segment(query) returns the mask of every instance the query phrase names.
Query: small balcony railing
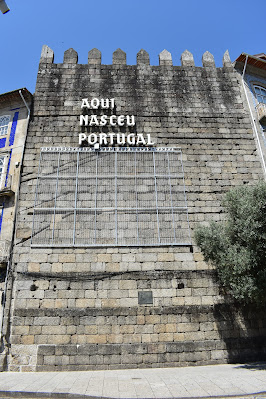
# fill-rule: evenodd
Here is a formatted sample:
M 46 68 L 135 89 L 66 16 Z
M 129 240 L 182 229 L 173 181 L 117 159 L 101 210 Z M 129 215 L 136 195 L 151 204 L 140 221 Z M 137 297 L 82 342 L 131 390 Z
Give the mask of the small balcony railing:
M 0 263 L 4 263 L 8 262 L 9 256 L 10 255 L 11 243 L 9 240 L 0 240 Z
M 258 118 L 260 123 L 265 124 L 266 122 L 266 104 L 262 103 L 259 103 L 256 107 Z
M 2 182 L 0 186 L 0 197 L 3 196 L 11 196 L 15 193 L 14 192 L 12 188 L 12 175 L 9 174 L 7 178 L 2 179 Z

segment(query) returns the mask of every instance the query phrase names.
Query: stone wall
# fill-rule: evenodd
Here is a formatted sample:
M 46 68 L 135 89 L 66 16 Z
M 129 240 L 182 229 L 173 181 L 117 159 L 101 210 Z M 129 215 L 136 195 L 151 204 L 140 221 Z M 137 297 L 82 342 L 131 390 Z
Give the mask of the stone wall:
M 23 334 L 24 339 L 18 340 L 12 351 L 12 369 L 17 370 L 23 363 L 22 370 L 27 371 L 34 369 L 39 371 L 104 369 L 151 367 L 165 367 L 265 360 L 265 333 L 266 329 L 265 310 L 260 312 L 253 309 L 247 309 L 243 311 L 232 306 L 216 305 L 212 307 L 207 306 L 122 307 L 113 309 L 104 308 L 48 309 L 17 309 L 14 318 L 14 333 Z M 31 336 L 35 336 L 35 345 L 32 344 Z M 28 340 L 24 334 L 32 334 Z
M 44 45 L 39 69 L 34 102 L 34 109 L 27 138 L 22 177 L 19 211 L 13 259 L 13 285 L 10 279 L 10 303 L 6 305 L 5 326 L 5 340 L 12 345 L 7 351 L 6 366 L 9 370 L 83 370 L 95 368 L 150 367 L 246 360 L 264 353 L 265 317 L 260 313 L 235 309 L 219 290 L 212 267 L 204 263 L 202 255 L 196 245 L 175 247 L 103 248 L 31 248 L 30 240 L 37 175 L 41 146 L 57 146 L 78 147 L 80 105 L 82 98 L 115 98 L 117 115 L 136 115 L 135 133 L 149 133 L 157 146 L 179 146 L 182 150 L 188 209 L 192 238 L 196 224 L 223 220 L 221 201 L 225 192 L 234 186 L 252 184 L 262 177 L 262 169 L 257 155 L 249 118 L 242 96 L 237 73 L 232 68 L 228 53 L 225 54 L 223 68 L 216 68 L 211 53 L 203 54 L 203 67 L 195 67 L 192 55 L 188 52 L 183 53 L 181 59 L 182 66 L 173 66 L 170 53 L 163 51 L 159 57 L 160 66 L 149 66 L 149 55 L 142 49 L 137 56 L 137 66 L 126 66 L 126 55 L 119 49 L 113 55 L 113 65 L 100 65 L 101 53 L 95 49 L 89 52 L 88 65 L 77 65 L 77 53 L 71 49 L 65 53 L 63 64 L 53 64 L 53 51 Z M 109 131 L 129 133 L 130 129 L 126 127 L 116 127 Z M 99 127 L 87 132 L 109 132 Z

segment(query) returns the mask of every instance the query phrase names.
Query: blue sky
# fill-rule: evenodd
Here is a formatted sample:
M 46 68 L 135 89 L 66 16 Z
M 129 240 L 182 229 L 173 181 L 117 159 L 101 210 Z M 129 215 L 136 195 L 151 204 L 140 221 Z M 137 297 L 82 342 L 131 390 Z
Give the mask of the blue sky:
M 96 46 L 102 53 L 102 63 L 112 64 L 112 53 L 119 47 L 127 53 L 127 64 L 136 64 L 136 54 L 142 48 L 149 52 L 152 65 L 158 65 L 158 54 L 165 48 L 172 53 L 173 65 L 180 65 L 180 55 L 186 48 L 193 53 L 196 65 L 200 67 L 202 54 L 207 50 L 213 53 L 217 66 L 221 66 L 223 54 L 228 48 L 232 61 L 242 52 L 252 54 L 266 52 L 266 33 L 265 22 L 266 0 L 258 0 L 252 2 L 245 0 L 226 0 L 220 1 L 208 0 L 99 0 L 6 0 L 12 11 L 4 15 L 0 14 L 1 53 L 0 72 L 0 93 L 26 87 L 33 93 L 35 89 L 36 78 L 42 45 L 46 44 L 55 51 L 55 62 L 62 62 L 64 51 L 72 47 L 79 53 L 79 63 L 87 63 L 87 52 Z

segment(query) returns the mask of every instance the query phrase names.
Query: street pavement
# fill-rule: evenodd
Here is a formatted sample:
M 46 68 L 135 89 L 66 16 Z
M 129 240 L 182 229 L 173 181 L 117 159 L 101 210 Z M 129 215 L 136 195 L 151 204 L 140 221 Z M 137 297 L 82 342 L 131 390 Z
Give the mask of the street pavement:
M 175 398 L 222 397 L 235 396 L 241 398 L 266 398 L 266 363 L 254 363 L 250 364 L 218 365 L 172 368 L 137 369 L 69 372 L 6 372 L 0 373 L 0 398 L 8 397 L 35 398 L 39 397 L 60 398 L 147 398 Z

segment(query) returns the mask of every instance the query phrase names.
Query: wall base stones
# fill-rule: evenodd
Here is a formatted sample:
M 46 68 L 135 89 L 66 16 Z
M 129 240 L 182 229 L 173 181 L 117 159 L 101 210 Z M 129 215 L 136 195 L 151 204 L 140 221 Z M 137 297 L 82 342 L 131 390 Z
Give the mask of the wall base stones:
M 33 328 L 41 334 L 35 338 L 35 344 L 31 345 L 16 344 L 14 335 L 9 360 L 9 369 L 15 371 L 30 371 L 81 370 L 156 367 L 165 367 L 265 360 L 266 356 L 266 322 L 265 311 L 248 308 L 241 310 L 229 304 L 218 304 L 211 306 L 143 307 L 98 309 L 94 308 L 80 309 L 16 309 L 14 316 L 15 323 L 26 323 L 21 328 L 27 330 Z M 68 331 L 68 335 L 63 334 L 63 330 Z
M 14 345 L 11 350 L 7 358 L 8 360 L 8 370 L 11 371 L 20 371 L 25 372 L 32 371 L 36 371 L 37 355 L 38 347 L 35 345 Z

